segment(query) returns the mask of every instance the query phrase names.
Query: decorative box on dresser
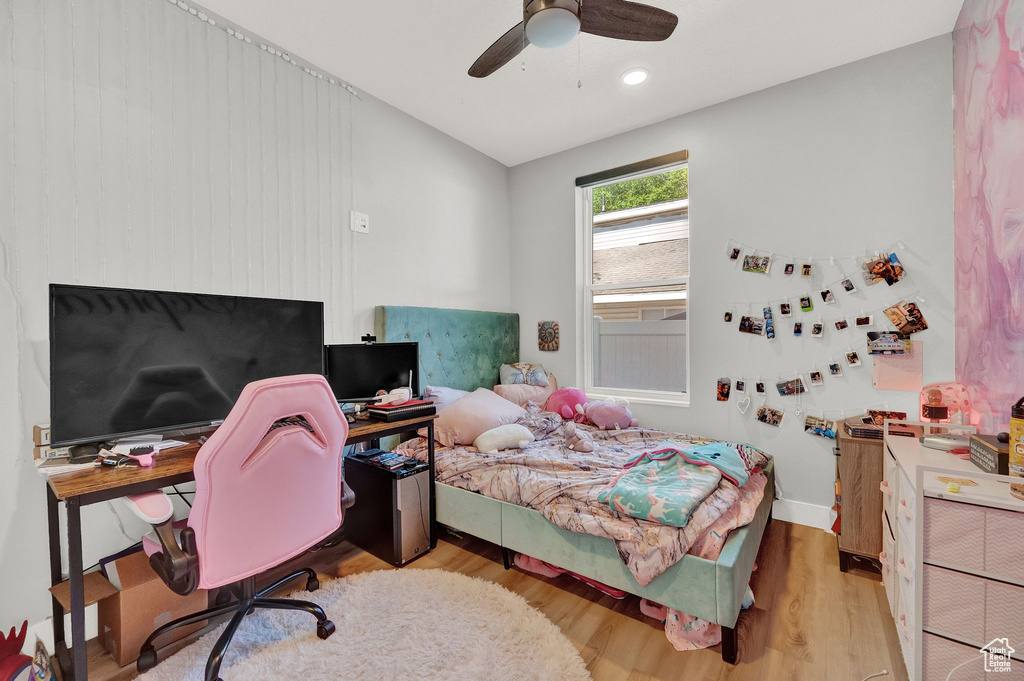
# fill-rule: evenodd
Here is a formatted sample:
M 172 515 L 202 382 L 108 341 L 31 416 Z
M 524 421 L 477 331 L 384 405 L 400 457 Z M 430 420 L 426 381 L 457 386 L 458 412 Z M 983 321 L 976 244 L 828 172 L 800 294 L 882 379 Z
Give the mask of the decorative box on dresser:
M 841 424 L 837 437 L 836 450 L 837 479 L 840 483 L 841 497 L 840 508 L 840 530 L 837 536 L 840 571 L 847 572 L 851 557 L 857 556 L 869 559 L 875 564 L 882 549 L 882 534 L 878 519 L 882 511 L 882 493 L 879 486 L 883 473 L 883 441 L 879 439 L 852 437 Z
M 887 435 L 884 442 L 881 520 L 883 583 L 896 626 L 908 676 L 913 681 L 957 681 L 990 679 L 1024 681 L 1024 615 L 1024 501 L 1011 497 L 1008 477 L 988 474 L 972 464 L 944 451 L 923 447 L 917 439 Z M 984 670 L 990 658 L 980 649 L 1002 639 L 1012 649 L 1007 670 L 994 676 Z M 977 483 L 961 485 L 959 491 L 949 492 L 949 478 Z

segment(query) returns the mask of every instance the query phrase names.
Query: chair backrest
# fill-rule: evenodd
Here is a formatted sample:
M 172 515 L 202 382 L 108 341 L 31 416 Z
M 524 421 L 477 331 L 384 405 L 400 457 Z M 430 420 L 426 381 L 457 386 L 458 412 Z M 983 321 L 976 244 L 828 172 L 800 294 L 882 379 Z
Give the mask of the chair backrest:
M 215 588 L 264 571 L 307 550 L 339 528 L 343 520 L 342 497 L 342 454 L 349 427 L 324 376 L 301 375 L 259 380 L 246 386 L 224 422 L 197 453 L 194 466 L 196 493 L 188 524 L 194 530 L 199 564 L 199 588 Z M 302 416 L 313 429 L 312 433 L 301 425 L 288 425 L 271 430 L 276 421 L 294 416 Z

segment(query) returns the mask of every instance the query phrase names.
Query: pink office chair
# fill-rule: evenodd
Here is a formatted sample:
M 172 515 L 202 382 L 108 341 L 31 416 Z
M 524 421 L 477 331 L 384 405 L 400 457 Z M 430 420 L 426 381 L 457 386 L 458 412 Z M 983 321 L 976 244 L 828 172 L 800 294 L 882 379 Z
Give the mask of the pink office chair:
M 343 481 L 342 453 L 349 429 L 326 380 L 320 375 L 299 375 L 257 381 L 246 386 L 224 422 L 197 453 L 194 465 L 196 492 L 187 527 L 179 531 L 172 528 L 173 510 L 169 498 L 160 491 L 131 497 L 137 514 L 154 524 L 156 537 L 144 537 L 143 545 L 153 568 L 175 593 L 186 595 L 196 590 L 230 586 L 239 599 L 171 622 L 156 629 L 142 646 L 136 668 L 143 673 L 158 663 L 153 641 L 169 630 L 234 612 L 230 622 L 212 650 L 205 669 L 205 681 L 216 681 L 226 649 L 245 616 L 255 608 L 304 610 L 317 618 L 317 635 L 324 640 L 336 630 L 321 607 L 311 602 L 265 596 L 292 579 L 305 575 L 307 591 L 315 591 L 319 585 L 315 572 L 308 568 L 289 575 L 263 590 L 255 591 L 255 576 L 295 557 L 331 537 L 341 528 L 345 509 L 353 502 L 351 491 Z

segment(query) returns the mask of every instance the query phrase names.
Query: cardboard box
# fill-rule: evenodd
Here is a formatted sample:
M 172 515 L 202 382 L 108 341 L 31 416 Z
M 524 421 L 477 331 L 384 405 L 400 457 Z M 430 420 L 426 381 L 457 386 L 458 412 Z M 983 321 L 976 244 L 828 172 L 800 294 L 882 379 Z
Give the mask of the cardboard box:
M 33 441 L 36 446 L 47 446 L 51 443 L 50 424 L 44 424 L 42 425 L 37 425 L 33 426 Z
M 46 445 L 44 446 L 35 446 L 33 449 L 33 456 L 34 460 L 44 459 L 65 458 L 69 456 L 70 447 L 65 447 L 53 448 Z
M 98 601 L 98 628 L 100 641 L 120 667 L 138 660 L 140 648 L 152 631 L 166 623 L 208 607 L 208 592 L 200 589 L 188 596 L 180 596 L 171 591 L 153 570 L 145 553 L 141 551 L 113 561 L 120 587 L 119 591 Z M 161 637 L 156 643 L 158 648 L 202 628 L 207 623 L 201 622 L 196 624 L 178 628 Z

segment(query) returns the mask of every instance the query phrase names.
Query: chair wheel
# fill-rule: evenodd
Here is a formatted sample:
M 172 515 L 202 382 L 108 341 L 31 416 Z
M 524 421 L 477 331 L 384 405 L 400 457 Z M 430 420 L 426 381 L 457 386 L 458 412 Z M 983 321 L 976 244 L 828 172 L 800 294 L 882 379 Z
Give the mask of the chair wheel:
M 307 579 L 306 586 L 306 592 L 313 592 L 318 590 L 320 585 L 318 578 L 314 576 Z
M 229 589 L 223 588 L 218 590 L 214 603 L 215 606 L 221 606 L 229 604 L 232 600 L 233 596 Z
M 336 628 L 333 622 L 329 620 L 317 625 L 317 636 L 321 639 L 326 639 L 332 635 L 335 632 Z
M 137 661 L 137 669 L 139 673 L 144 673 L 155 667 L 157 664 L 157 654 L 155 649 L 151 646 L 145 646 L 140 651 L 140 655 Z

